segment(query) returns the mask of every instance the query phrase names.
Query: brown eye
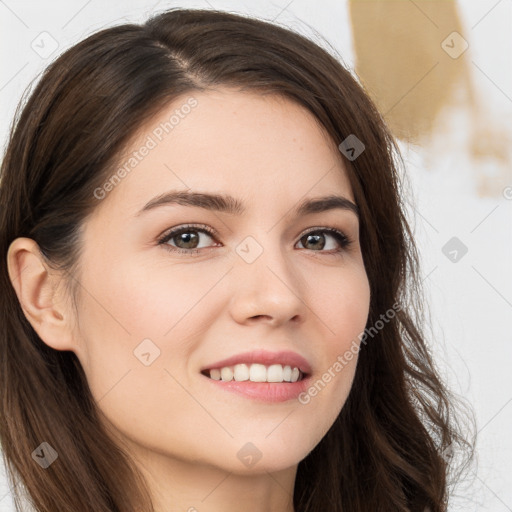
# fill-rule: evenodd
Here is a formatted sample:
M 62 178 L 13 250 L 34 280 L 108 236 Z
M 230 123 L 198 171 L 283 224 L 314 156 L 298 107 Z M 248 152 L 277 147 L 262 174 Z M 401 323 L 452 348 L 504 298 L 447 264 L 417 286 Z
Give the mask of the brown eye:
M 305 249 L 312 250 L 318 252 L 339 252 L 348 246 L 351 242 L 347 236 L 340 231 L 333 229 L 317 229 L 302 236 L 299 241 Z M 328 240 L 333 238 L 334 242 Z M 324 247 L 328 250 L 323 251 Z
M 183 232 L 177 235 L 175 235 L 171 238 L 175 243 L 177 247 L 185 249 L 191 249 L 196 248 L 199 244 L 199 236 L 196 231 L 188 230 L 185 232 Z
M 310 233 L 301 238 L 301 242 L 303 243 L 304 248 L 309 249 L 323 249 L 325 245 L 325 238 L 323 235 L 315 234 Z
M 212 245 L 208 239 L 212 240 L 214 236 L 213 232 L 208 227 L 198 228 L 191 226 L 184 226 L 177 229 L 172 230 L 163 237 L 157 243 L 172 251 L 185 252 L 189 251 L 199 253 L 199 249 L 208 247 Z

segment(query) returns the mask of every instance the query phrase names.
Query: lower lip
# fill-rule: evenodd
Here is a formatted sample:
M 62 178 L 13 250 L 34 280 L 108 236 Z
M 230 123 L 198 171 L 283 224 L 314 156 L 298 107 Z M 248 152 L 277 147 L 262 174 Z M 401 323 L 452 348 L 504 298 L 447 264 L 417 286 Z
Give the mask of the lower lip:
M 241 395 L 247 398 L 269 403 L 278 402 L 282 402 L 295 399 L 309 387 L 310 376 L 296 382 L 269 383 L 265 382 L 260 383 L 249 381 L 228 381 L 216 380 L 203 376 L 205 378 L 214 385 L 221 389 Z

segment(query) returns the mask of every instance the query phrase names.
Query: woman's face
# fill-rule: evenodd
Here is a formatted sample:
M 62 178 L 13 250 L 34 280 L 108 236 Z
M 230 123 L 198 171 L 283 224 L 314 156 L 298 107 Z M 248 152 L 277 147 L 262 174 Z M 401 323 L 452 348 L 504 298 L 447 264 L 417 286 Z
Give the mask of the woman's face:
M 355 200 L 338 149 L 308 111 L 285 99 L 223 88 L 214 92 L 185 94 L 148 123 L 115 169 L 125 168 L 96 193 L 99 205 L 85 224 L 79 307 L 73 349 L 83 365 L 93 396 L 117 433 L 148 461 L 165 457 L 240 473 L 274 471 L 295 466 L 316 446 L 339 414 L 350 390 L 358 357 L 341 366 L 335 363 L 357 343 L 368 318 L 370 292 L 359 243 L 359 217 L 348 205 Z M 347 201 L 331 202 L 331 208 L 304 208 L 306 202 L 337 195 Z M 154 199 L 173 192 L 182 193 L 180 201 L 155 203 Z M 299 371 L 306 374 L 304 379 L 293 383 Z M 339 237 L 332 230 L 340 230 L 351 242 Z M 234 372 L 235 378 L 252 380 L 228 381 Z M 189 224 L 178 234 L 166 235 Z

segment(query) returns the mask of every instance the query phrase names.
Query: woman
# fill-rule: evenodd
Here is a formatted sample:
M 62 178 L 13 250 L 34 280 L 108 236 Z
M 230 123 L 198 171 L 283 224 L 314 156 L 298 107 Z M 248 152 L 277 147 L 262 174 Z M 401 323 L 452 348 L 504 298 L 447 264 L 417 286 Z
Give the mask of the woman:
M 422 335 L 416 250 L 403 212 L 394 141 L 365 92 L 337 60 L 306 38 L 265 22 L 223 12 L 173 9 L 139 25 L 124 25 L 97 32 L 63 54 L 49 67 L 18 117 L 3 161 L 0 200 L 8 205 L 1 217 L 1 249 L 7 265 L 2 267 L 2 446 L 11 476 L 20 478 L 36 510 L 111 511 L 239 510 L 256 511 L 446 511 L 451 453 L 469 445 L 454 421 L 452 399 L 438 376 Z

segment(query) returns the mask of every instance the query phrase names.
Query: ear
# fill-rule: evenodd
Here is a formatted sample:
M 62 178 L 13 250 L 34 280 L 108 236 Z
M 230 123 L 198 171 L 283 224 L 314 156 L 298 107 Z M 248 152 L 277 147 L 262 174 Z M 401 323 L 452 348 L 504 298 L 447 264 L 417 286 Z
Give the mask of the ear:
M 61 275 L 50 268 L 42 255 L 36 242 L 29 238 L 21 237 L 16 239 L 10 244 L 7 255 L 8 273 L 25 316 L 43 342 L 57 350 L 76 350 L 76 345 L 72 337 L 74 321 L 72 314 L 72 308 L 64 306 L 69 303 L 64 294 L 64 287 L 58 285 L 62 284 L 63 279 Z

